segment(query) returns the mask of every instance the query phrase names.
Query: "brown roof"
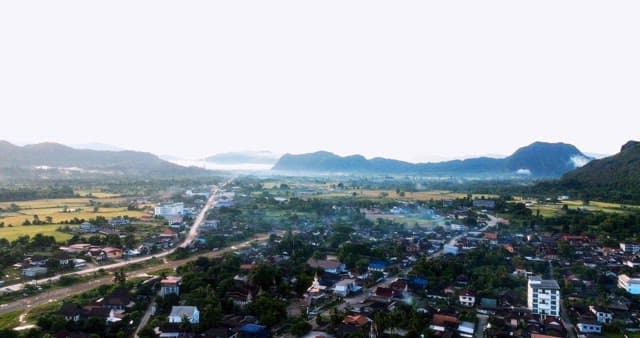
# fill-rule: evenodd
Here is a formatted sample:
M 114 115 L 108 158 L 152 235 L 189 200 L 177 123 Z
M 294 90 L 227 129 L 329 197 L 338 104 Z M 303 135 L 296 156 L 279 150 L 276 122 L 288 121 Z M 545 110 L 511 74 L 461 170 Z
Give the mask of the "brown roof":
M 367 317 L 360 315 L 349 315 L 344 318 L 343 323 L 349 325 L 353 325 L 362 326 L 366 325 L 369 321 Z
M 325 260 L 319 260 L 310 258 L 307 262 L 308 265 L 313 268 L 332 269 L 337 269 L 340 265 L 342 263 L 338 262 Z
M 433 324 L 436 325 L 442 326 L 448 324 L 452 324 L 457 325 L 461 322 L 455 316 L 442 314 L 434 314 L 432 321 Z

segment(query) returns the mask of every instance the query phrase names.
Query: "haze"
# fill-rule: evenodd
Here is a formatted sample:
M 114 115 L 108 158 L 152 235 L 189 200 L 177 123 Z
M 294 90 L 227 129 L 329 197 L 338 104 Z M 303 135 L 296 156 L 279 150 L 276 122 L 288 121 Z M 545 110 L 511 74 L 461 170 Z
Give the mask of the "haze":
M 2 115 L 2 139 L 20 143 L 50 141 L 72 144 L 98 142 L 125 148 L 196 158 L 227 151 L 254 149 L 296 153 L 327 150 L 343 155 L 356 153 L 415 161 L 478 154 L 507 154 L 535 140 L 572 143 L 585 152 L 614 154 L 626 140 L 637 138 L 637 116 L 640 110 L 640 20 L 636 20 L 640 5 L 637 1 L 604 2 L 600 1 L 452 1 L 438 2 L 408 1 L 215 1 L 121 1 L 95 2 L 7 1 L 0 3 L 0 111 Z

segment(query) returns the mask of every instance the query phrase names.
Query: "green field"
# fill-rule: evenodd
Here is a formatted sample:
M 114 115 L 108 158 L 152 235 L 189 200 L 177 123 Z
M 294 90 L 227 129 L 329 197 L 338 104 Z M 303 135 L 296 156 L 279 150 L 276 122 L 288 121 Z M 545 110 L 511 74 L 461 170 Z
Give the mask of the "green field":
M 18 326 L 19 324 L 19 318 L 22 313 L 22 311 L 15 311 L 13 312 L 8 313 L 1 315 L 0 316 L 0 329 L 11 329 Z
M 65 241 L 71 238 L 71 235 L 69 234 L 56 231 L 56 229 L 61 226 L 56 224 L 52 224 L 50 225 L 22 226 L 22 225 L 12 227 L 8 227 L 0 228 L 0 238 L 4 238 L 10 241 L 14 240 L 21 236 L 25 235 L 29 235 L 31 237 L 38 233 L 49 236 L 54 236 L 56 239 L 56 241 Z

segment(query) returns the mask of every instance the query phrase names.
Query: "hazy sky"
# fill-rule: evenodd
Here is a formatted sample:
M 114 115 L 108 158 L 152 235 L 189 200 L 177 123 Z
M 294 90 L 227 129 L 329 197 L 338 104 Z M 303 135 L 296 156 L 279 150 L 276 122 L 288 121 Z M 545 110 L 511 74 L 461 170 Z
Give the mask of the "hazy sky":
M 231 150 L 266 150 L 297 153 L 325 149 L 341 154 L 361 153 L 367 156 L 383 156 L 415 161 L 475 154 L 506 154 L 536 140 L 569 142 L 588 152 L 615 153 L 626 140 L 639 138 L 640 104 L 640 1 L 298 1 L 82 1 L 0 1 L 0 138 L 15 142 L 55 141 L 70 144 L 97 142 L 156 153 L 198 157 Z

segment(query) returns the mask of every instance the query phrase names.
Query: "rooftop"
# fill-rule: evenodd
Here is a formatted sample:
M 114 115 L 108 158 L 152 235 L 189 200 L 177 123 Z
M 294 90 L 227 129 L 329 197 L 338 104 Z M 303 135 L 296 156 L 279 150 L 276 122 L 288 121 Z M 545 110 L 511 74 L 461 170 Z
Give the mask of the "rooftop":
M 529 280 L 529 284 L 531 287 L 547 289 L 560 290 L 559 284 L 554 280 L 544 280 L 536 276 L 532 276 Z

